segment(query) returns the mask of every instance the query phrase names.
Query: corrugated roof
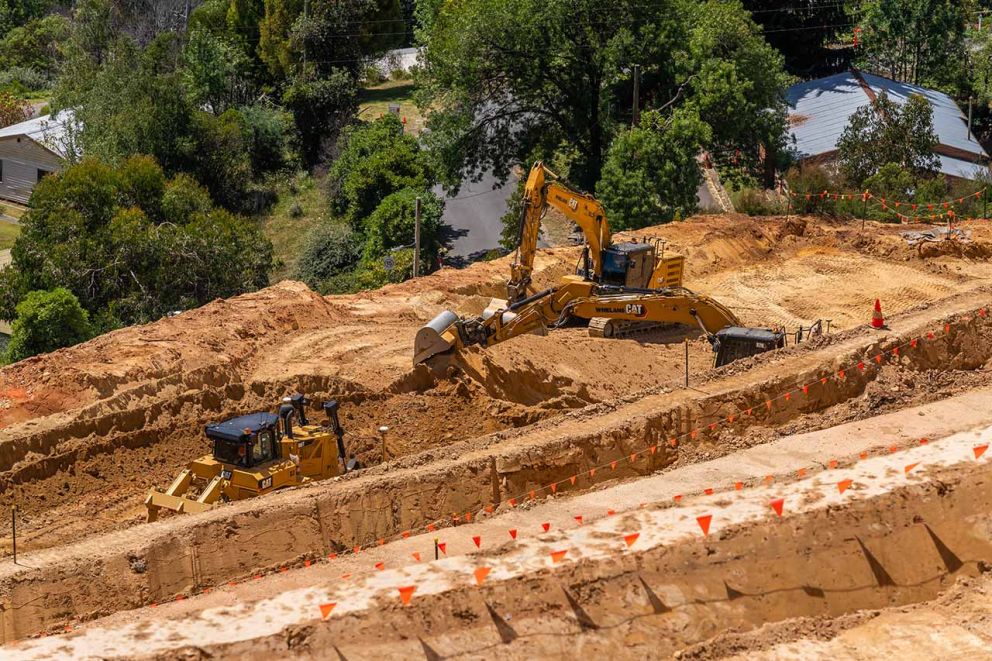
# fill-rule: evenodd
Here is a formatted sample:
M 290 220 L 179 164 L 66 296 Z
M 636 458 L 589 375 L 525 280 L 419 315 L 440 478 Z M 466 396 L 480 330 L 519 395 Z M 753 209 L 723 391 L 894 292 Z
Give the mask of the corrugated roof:
M 67 156 L 67 141 L 69 124 L 73 121 L 74 117 L 71 111 L 65 110 L 55 116 L 44 115 L 0 129 L 0 138 L 20 136 L 29 138 L 63 158 Z
M 790 86 L 786 95 L 790 108 L 790 133 L 800 157 L 818 156 L 836 150 L 838 141 L 854 112 L 870 102 L 868 95 L 853 73 L 847 72 Z M 933 109 L 933 124 L 940 144 L 973 154 L 978 158 L 988 158 L 987 152 L 973 139 L 969 139 L 965 117 L 954 101 L 946 94 L 914 85 L 894 81 L 869 74 L 861 74 L 866 84 L 877 94 L 884 90 L 891 100 L 903 105 L 911 94 L 920 94 L 929 101 Z
M 943 174 L 965 179 L 974 180 L 980 175 L 984 174 L 989 175 L 989 168 L 985 165 L 961 159 L 938 154 L 940 162 L 939 169 Z

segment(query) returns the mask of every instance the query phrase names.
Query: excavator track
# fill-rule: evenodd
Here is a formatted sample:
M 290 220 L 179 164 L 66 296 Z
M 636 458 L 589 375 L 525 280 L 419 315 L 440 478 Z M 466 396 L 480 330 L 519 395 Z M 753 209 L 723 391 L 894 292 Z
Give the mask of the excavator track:
M 614 339 L 623 339 L 646 335 L 659 330 L 669 328 L 672 324 L 664 322 L 648 322 L 632 321 L 597 317 L 590 319 L 588 326 L 589 336 Z

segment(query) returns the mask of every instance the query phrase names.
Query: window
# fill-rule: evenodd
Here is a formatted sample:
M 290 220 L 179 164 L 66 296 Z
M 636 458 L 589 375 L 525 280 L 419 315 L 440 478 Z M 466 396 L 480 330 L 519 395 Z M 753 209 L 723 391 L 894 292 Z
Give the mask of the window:
M 44 177 L 49 175 L 53 173 L 52 172 L 47 170 L 41 169 L 37 169 L 37 181 L 40 182 Z

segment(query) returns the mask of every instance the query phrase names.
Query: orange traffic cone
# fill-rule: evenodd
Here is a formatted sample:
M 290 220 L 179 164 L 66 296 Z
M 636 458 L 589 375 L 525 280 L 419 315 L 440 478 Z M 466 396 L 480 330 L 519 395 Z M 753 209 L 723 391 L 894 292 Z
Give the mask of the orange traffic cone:
M 881 309 L 880 300 L 876 299 L 871 321 L 871 327 L 877 329 L 882 329 L 886 328 L 884 318 Z

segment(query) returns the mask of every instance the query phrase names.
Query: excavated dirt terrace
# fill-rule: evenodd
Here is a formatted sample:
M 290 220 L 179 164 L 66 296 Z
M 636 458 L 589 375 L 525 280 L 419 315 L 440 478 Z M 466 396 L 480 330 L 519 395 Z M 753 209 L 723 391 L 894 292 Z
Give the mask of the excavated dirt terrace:
M 632 340 L 597 340 L 578 327 L 523 337 L 487 350 L 474 349 L 415 369 L 410 363 L 415 330 L 444 308 L 475 315 L 503 290 L 509 260 L 483 263 L 363 294 L 322 298 L 299 283 L 288 282 L 7 367 L 0 374 L 0 503 L 19 506 L 18 548 L 31 566 L 0 568 L 0 630 L 7 641 L 159 601 L 392 536 L 460 511 L 480 514 L 489 503 L 504 511 L 507 499 L 660 441 L 663 445 L 646 462 L 574 484 L 575 493 L 744 450 L 786 434 L 825 428 L 992 385 L 992 327 L 973 312 L 992 303 L 992 229 L 976 223 L 969 245 L 908 247 L 898 233 L 905 228 L 870 223 L 863 235 L 858 226 L 815 219 L 708 216 L 636 233 L 638 237 L 667 239 L 667 249 L 687 256 L 686 286 L 726 304 L 748 325 L 806 327 L 818 319 L 830 320 L 832 335 L 713 371 L 708 343 L 691 333 L 691 389 L 682 388 L 683 337 L 672 333 Z M 146 488 L 164 487 L 189 460 L 206 452 L 202 425 L 231 415 L 272 408 L 283 394 L 304 391 L 312 400 L 339 399 L 347 445 L 370 469 L 332 481 L 151 525 L 143 524 Z M 919 336 L 946 323 L 948 332 L 912 353 L 812 389 L 808 397 L 670 447 L 663 440 L 717 422 Z M 559 247 L 538 255 L 535 282 L 540 289 L 574 268 L 579 250 Z M 874 298 L 880 298 L 894 331 L 880 335 L 865 328 Z M 387 463 L 381 465 L 377 428 L 386 424 Z M 9 549 L 9 521 L 0 530 Z M 934 598 L 932 591 L 904 603 Z

